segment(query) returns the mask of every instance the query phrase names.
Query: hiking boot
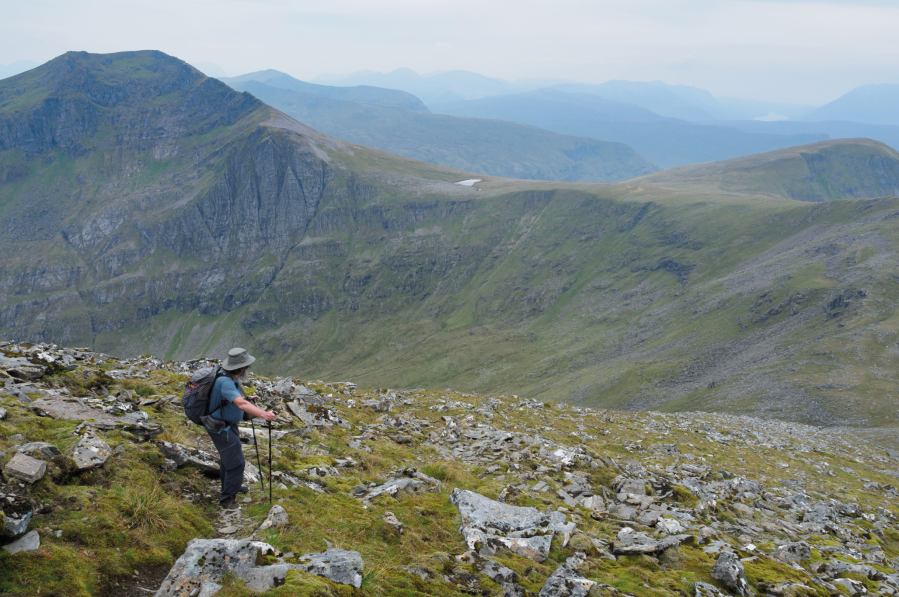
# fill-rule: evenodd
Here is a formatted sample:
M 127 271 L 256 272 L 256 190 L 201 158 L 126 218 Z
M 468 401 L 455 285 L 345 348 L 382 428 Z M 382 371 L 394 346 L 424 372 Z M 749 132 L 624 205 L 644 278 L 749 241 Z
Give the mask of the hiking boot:
M 230 497 L 220 503 L 220 507 L 221 506 L 223 510 L 239 510 L 240 508 L 239 504 L 237 503 L 233 497 Z
M 238 491 L 238 494 L 244 493 L 248 493 L 249 492 L 249 488 L 246 486 L 241 486 Z

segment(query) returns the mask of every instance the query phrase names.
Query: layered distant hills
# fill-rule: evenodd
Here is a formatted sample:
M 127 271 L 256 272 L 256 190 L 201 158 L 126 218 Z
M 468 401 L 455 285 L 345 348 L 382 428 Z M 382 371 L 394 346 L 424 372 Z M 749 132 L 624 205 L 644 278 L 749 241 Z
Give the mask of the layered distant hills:
M 251 80 L 244 84 L 230 83 L 235 89 L 246 91 L 288 115 L 318 130 L 345 140 L 436 164 L 494 176 L 545 180 L 617 182 L 652 172 L 660 169 L 625 144 L 559 134 L 543 129 L 513 122 L 435 114 L 428 111 L 404 109 L 384 102 L 373 94 L 365 95 L 365 88 L 327 88 L 336 90 L 355 89 L 357 101 L 337 100 L 334 93 L 322 94 L 288 88 L 278 88 Z
M 826 134 L 804 134 L 786 135 L 759 133 L 747 133 L 731 127 L 698 124 L 679 119 L 664 117 L 636 105 L 605 99 L 589 93 L 568 93 L 551 89 L 546 89 L 520 94 L 499 96 L 432 106 L 433 111 L 463 116 L 498 119 L 529 124 L 564 134 L 573 134 L 627 144 L 649 160 L 663 167 L 671 167 L 730 158 L 803 144 L 828 138 Z
M 313 377 L 349 378 L 376 388 L 384 384 L 514 392 L 535 398 L 632 409 L 746 412 L 823 423 L 895 427 L 895 346 L 899 339 L 894 256 L 899 248 L 899 156 L 886 145 L 867 140 L 825 141 L 783 151 L 661 172 L 617 184 L 503 179 L 426 163 L 327 136 L 163 53 L 132 52 L 107 55 L 68 53 L 34 70 L 0 81 L 0 333 L 6 339 L 49 340 L 127 355 L 152 352 L 172 358 L 219 355 L 235 344 L 258 352 L 260 369 Z M 471 178 L 484 179 L 472 187 L 455 184 Z M 426 112 L 367 104 L 422 115 Z

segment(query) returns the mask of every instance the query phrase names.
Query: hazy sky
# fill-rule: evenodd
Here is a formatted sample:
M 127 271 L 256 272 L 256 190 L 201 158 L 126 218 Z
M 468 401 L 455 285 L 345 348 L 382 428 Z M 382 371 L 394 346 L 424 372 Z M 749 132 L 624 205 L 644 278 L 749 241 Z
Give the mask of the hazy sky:
M 899 83 L 899 0 L 840 1 L 662 0 L 334 0 L 316 2 L 280 0 L 0 0 L 0 65 L 22 60 L 43 62 L 68 50 L 104 52 L 156 48 L 192 63 L 216 62 L 231 76 L 270 67 L 306 80 L 325 72 L 346 73 L 364 69 L 388 71 L 405 65 L 421 73 L 437 70 L 464 69 L 507 79 L 527 77 L 557 77 L 597 83 L 610 79 L 655 80 L 699 86 L 717 95 L 823 104 L 864 83 Z

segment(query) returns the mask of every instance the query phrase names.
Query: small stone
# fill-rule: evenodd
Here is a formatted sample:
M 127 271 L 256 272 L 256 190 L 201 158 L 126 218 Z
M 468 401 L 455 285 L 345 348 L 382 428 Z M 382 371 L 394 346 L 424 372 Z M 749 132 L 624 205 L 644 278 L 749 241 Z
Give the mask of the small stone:
M 246 497 L 242 499 L 242 503 L 243 503 L 247 504 L 252 503 L 252 498 L 248 497 Z
M 665 534 L 672 535 L 680 533 L 684 530 L 680 523 L 676 519 L 670 518 L 660 518 L 656 524 L 656 528 Z
M 7 416 L 7 410 L 3 408 L 0 408 L 0 420 L 4 420 Z
M 3 547 L 4 550 L 10 553 L 27 553 L 37 551 L 40 547 L 40 538 L 37 531 L 33 530 L 17 540 Z
M 87 431 L 75 447 L 73 455 L 77 470 L 81 471 L 93 469 L 102 466 L 111 455 L 112 451 L 108 444 L 92 432 Z
M 40 480 L 46 474 L 47 464 L 45 461 L 36 459 L 20 452 L 14 455 L 4 468 L 7 475 L 31 484 Z
M 253 534 L 254 536 L 257 534 L 270 528 L 286 525 L 288 521 L 288 515 L 282 506 L 276 504 L 272 506 L 266 518 Z
M 398 535 L 402 535 L 404 531 L 404 524 L 398 520 L 394 513 L 388 511 L 384 513 L 383 517 L 382 517 L 385 522 L 393 528 L 394 532 Z
M 491 560 L 486 560 L 479 571 L 496 583 L 501 585 L 505 583 L 514 583 L 518 581 L 518 576 L 514 571 Z
M 224 535 L 228 535 L 236 533 L 239 529 L 239 527 L 232 525 L 230 525 L 219 529 L 219 533 Z
M 39 456 L 48 459 L 61 455 L 60 450 L 54 445 L 44 442 L 33 442 L 25 444 L 18 448 L 18 452 L 24 453 L 35 457 Z

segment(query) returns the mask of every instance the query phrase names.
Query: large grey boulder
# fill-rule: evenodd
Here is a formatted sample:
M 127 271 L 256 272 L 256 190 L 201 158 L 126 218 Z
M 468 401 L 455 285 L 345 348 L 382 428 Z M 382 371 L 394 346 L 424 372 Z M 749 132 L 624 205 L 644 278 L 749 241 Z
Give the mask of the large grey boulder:
M 833 519 L 834 515 L 834 509 L 826 504 L 819 503 L 812 506 L 805 511 L 802 523 L 818 523 L 823 524 Z
M 40 547 L 40 538 L 37 531 L 33 530 L 22 537 L 2 547 L 4 550 L 10 553 L 27 553 L 37 551 Z
M 746 579 L 742 563 L 737 555 L 731 551 L 722 551 L 718 556 L 715 564 L 711 570 L 710 575 L 713 579 L 721 581 L 729 590 L 738 595 L 743 595 L 747 597 L 753 594 Z
M 380 496 L 386 495 L 391 496 L 397 499 L 404 495 L 408 495 L 435 490 L 421 480 L 414 478 L 402 477 L 404 478 L 394 479 L 372 489 L 364 496 L 363 501 L 369 502 Z
M 201 450 L 176 443 L 162 441 L 153 443 L 165 458 L 171 460 L 177 467 L 186 466 L 194 466 L 210 476 L 220 476 L 220 466 L 216 456 Z M 244 481 L 251 484 L 259 482 L 260 478 L 259 470 L 247 460 L 245 465 L 244 476 Z
M 872 580 L 884 580 L 886 577 L 884 573 L 869 565 L 852 563 L 838 560 L 824 563 L 817 571 L 827 578 L 834 578 L 841 574 L 849 573 L 862 575 Z
M 486 556 L 501 550 L 508 550 L 541 562 L 547 558 L 553 536 L 557 533 L 563 535 L 563 544 L 567 542 L 576 525 L 566 521 L 564 514 L 557 512 L 546 514 L 534 508 L 514 506 L 493 500 L 474 492 L 456 488 L 450 496 L 450 502 L 459 509 L 462 521 L 460 529 L 470 550 L 480 550 Z
M 798 563 L 809 560 L 812 554 L 810 545 L 804 541 L 786 543 L 779 546 L 770 554 L 771 557 L 785 563 Z
M 322 427 L 349 426 L 349 423 L 340 417 L 337 411 L 333 410 L 322 405 L 310 404 L 298 401 L 292 401 L 286 404 L 293 415 L 302 421 L 304 425 L 311 427 Z
M 231 574 L 244 582 L 251 591 L 262 592 L 284 584 L 288 571 L 301 570 L 343 584 L 360 587 L 364 565 L 359 552 L 337 549 L 330 549 L 322 553 L 310 554 L 287 560 L 280 558 L 265 566 L 258 563 L 264 556 L 278 553 L 272 546 L 264 542 L 221 539 L 194 539 L 188 543 L 185 552 L 176 562 L 154 597 L 180 597 L 184 595 L 192 595 L 195 590 L 210 597 L 219 590 L 218 584 L 226 574 Z
M 624 527 L 617 535 L 612 547 L 612 553 L 616 555 L 643 555 L 658 554 L 668 549 L 677 547 L 685 543 L 691 543 L 696 540 L 694 536 L 687 534 L 681 534 L 668 536 L 660 540 L 653 539 L 644 533 L 638 532 L 630 527 Z
M 568 558 L 564 564 L 560 565 L 546 581 L 539 592 L 538 597 L 586 597 L 596 582 L 586 579 L 577 571 L 577 567 L 585 560 L 576 555 Z
M 88 430 L 74 448 L 73 457 L 77 470 L 81 471 L 94 469 L 103 465 L 112 454 L 110 446 L 102 439 Z
M 9 476 L 31 484 L 35 483 L 44 477 L 47 469 L 47 462 L 37 459 L 20 452 L 14 455 L 4 468 L 5 473 Z
M 204 451 L 179 444 L 165 441 L 161 441 L 153 443 L 163 456 L 173 461 L 177 467 L 188 465 L 196 467 L 205 472 L 218 475 L 220 471 L 219 461 L 210 454 Z
M 23 357 L 9 357 L 0 355 L 0 370 L 4 371 L 13 377 L 26 380 L 31 380 L 41 378 L 47 371 L 47 367 L 43 365 L 33 363 Z

